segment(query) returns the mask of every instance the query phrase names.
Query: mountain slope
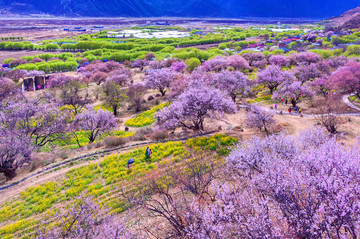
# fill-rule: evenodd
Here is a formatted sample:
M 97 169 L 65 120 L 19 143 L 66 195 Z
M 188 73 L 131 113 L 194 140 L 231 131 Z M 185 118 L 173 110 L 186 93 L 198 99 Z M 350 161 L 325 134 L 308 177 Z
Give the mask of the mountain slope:
M 138 0 L 134 1 L 130 0 L 63 0 L 55 0 L 51 1 L 43 0 L 19 0 L 15 1 L 10 4 L 5 4 L 4 1 L 0 0 L 0 6 L 7 8 L 11 12 L 28 14 L 26 13 L 39 13 L 39 12 L 52 14 L 56 15 L 77 16 L 102 17 L 120 16 L 133 17 L 161 16 L 158 10 L 151 7 L 146 0 Z M 15 5 L 23 5 L 23 12 L 13 7 Z
M 234 0 L 219 0 L 220 3 L 230 10 L 233 15 L 260 17 L 274 17 L 307 18 L 326 18 L 339 15 L 345 11 L 360 5 L 360 0 L 348 0 L 344 1 L 332 0 L 300 0 L 296 1 L 282 0 L 242 0 L 238 1 Z
M 0 0 L 0 7 L 10 12 L 23 13 L 29 13 L 40 12 L 58 15 L 103 17 L 116 16 L 143 17 L 156 16 L 199 17 L 228 17 L 232 18 L 241 17 L 265 17 L 326 18 L 338 15 L 347 10 L 356 7 L 360 5 L 360 0 L 348 0 L 344 1 L 334 0 L 300 0 L 296 1 L 282 0 L 183 0 L 100 0 L 54 0 L 50 1 L 46 0 L 18 0 L 5 2 L 5 0 Z
M 214 17 L 222 17 L 226 16 L 231 17 L 235 17 L 227 9 L 223 7 L 215 1 L 209 0 L 183 1 L 185 0 L 160 0 L 156 1 L 149 1 L 149 3 L 154 9 L 158 9 L 161 11 L 161 15 L 164 16 L 188 17 L 207 17 L 205 16 Z
M 360 7 L 356 7 L 358 8 L 355 8 L 345 12 L 339 16 L 338 17 L 334 17 L 330 19 L 329 18 L 330 22 L 328 25 L 328 29 L 334 30 L 337 31 L 343 29 L 350 29 L 359 28 L 360 26 Z

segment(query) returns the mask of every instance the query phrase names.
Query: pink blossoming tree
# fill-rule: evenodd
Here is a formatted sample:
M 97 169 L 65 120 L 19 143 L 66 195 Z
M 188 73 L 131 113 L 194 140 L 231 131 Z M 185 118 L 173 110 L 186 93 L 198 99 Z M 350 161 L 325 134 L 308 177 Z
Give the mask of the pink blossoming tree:
M 254 128 L 258 128 L 261 132 L 262 128 L 267 134 L 269 133 L 269 129 L 275 124 L 275 120 L 273 119 L 274 113 L 266 110 L 259 106 L 254 104 L 252 104 L 249 109 L 245 120 L 245 124 L 247 127 Z
M 100 109 L 97 111 L 93 110 L 89 108 L 85 111 L 84 111 L 76 116 L 74 120 L 74 124 L 76 129 L 87 131 L 87 136 L 89 140 L 90 143 L 93 143 L 96 139 L 98 137 L 104 132 L 110 131 L 111 130 L 116 127 L 116 119 L 114 115 L 110 112 Z
M 198 84 L 197 86 L 192 86 L 178 97 L 177 101 L 173 102 L 170 106 L 164 109 L 160 112 L 157 115 L 160 126 L 167 129 L 174 129 L 178 127 L 185 127 L 197 131 L 204 129 L 204 120 L 207 118 L 219 118 L 225 113 L 232 113 L 236 111 L 236 108 L 232 100 L 217 89 L 211 88 L 207 86 Z
M 304 98 L 313 96 L 313 92 L 310 90 L 308 86 L 304 86 L 298 81 L 293 82 L 291 81 L 287 81 L 280 85 L 280 89 L 271 97 L 274 99 L 280 100 L 281 99 L 290 99 L 293 106 L 296 107 L 297 103 L 298 103 Z
M 164 96 L 168 90 L 172 81 L 174 80 L 176 72 L 175 72 L 168 68 L 164 68 L 164 69 L 150 71 L 145 77 L 146 81 L 145 85 L 150 88 L 155 89 L 156 89 Z
M 250 91 L 250 82 L 248 78 L 242 73 L 238 71 L 233 72 L 227 71 L 222 71 L 213 75 L 213 83 L 215 87 L 227 93 L 232 99 L 235 103 L 237 95 L 245 94 L 246 93 Z
M 286 67 L 290 65 L 290 61 L 286 56 L 278 55 L 272 55 L 269 59 L 269 61 L 271 65 L 275 65 L 281 67 Z
M 344 66 L 340 68 L 335 72 L 334 72 L 330 78 L 330 84 L 336 89 L 343 92 L 356 94 L 357 97 L 360 98 L 360 63 L 354 62 L 350 62 Z
M 260 71 L 257 75 L 257 83 L 260 84 L 264 85 L 269 88 L 271 94 L 277 89 L 279 85 L 286 81 L 294 81 L 295 79 L 294 75 L 290 72 L 286 71 L 282 71 L 280 67 L 271 65 L 272 66 L 270 66 L 264 70 Z

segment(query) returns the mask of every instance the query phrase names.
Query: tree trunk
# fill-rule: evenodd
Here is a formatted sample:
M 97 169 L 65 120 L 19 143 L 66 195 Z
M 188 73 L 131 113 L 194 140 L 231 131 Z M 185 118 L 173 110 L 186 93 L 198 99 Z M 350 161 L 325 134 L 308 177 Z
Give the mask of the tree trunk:
M 164 95 L 165 97 L 166 91 L 167 90 L 162 89 L 159 90 L 163 97 Z
M 89 143 L 93 143 L 95 141 L 95 137 L 94 133 L 91 133 L 89 137 Z
M 231 93 L 231 97 L 234 103 L 235 101 L 236 103 L 236 99 L 237 95 L 235 93 Z
M 77 143 L 80 148 L 83 146 L 81 145 L 79 140 L 78 137 L 74 131 L 73 133 L 74 137 Z
M 115 118 L 117 115 L 117 105 L 113 105 L 112 108 L 113 106 L 113 111 Z
M 6 180 L 10 180 L 14 178 L 16 175 L 16 168 L 6 168 L 3 172 L 6 178 Z
M 337 132 L 335 126 L 334 125 L 330 125 L 329 128 L 329 130 L 331 134 L 335 134 Z
M 272 96 L 274 89 L 275 91 L 275 87 L 269 87 L 270 93 Z
M 266 134 L 270 134 L 269 133 L 267 129 L 265 125 L 264 127 L 264 131 L 265 129 Z
M 199 131 L 201 126 L 200 127 L 200 122 L 194 122 L 194 126 L 192 127 L 191 128 L 195 131 Z

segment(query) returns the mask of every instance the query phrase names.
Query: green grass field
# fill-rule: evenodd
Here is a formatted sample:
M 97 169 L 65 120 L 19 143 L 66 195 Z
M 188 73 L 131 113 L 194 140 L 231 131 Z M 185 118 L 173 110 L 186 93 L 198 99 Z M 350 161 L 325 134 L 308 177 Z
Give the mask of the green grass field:
M 164 103 L 155 107 L 136 116 L 135 117 L 128 120 L 125 123 L 126 126 L 135 127 L 143 127 L 151 125 L 155 122 L 155 113 L 167 106 L 170 104 L 168 103 Z

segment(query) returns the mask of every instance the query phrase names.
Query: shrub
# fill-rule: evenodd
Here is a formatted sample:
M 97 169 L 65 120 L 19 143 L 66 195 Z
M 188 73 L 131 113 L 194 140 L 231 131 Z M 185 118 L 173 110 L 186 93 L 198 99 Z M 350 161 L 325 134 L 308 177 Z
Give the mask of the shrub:
M 137 131 L 136 132 L 132 138 L 135 141 L 142 141 L 147 140 L 147 139 L 146 135 L 151 134 L 153 130 L 149 128 L 143 128 L 145 129 L 141 129 Z
M 106 147 L 108 148 L 111 147 L 123 146 L 124 145 L 127 143 L 127 139 L 125 138 L 115 137 L 112 136 L 105 138 L 104 142 Z
M 187 66 L 187 70 L 190 71 L 192 71 L 197 67 L 201 65 L 201 63 L 199 59 L 193 57 L 189 59 L 185 62 Z
M 150 135 L 150 138 L 155 141 L 160 141 L 165 140 L 168 136 L 167 131 L 163 130 L 158 130 L 154 132 Z

